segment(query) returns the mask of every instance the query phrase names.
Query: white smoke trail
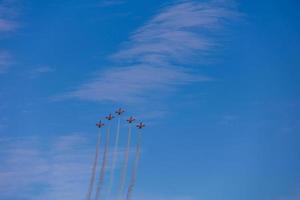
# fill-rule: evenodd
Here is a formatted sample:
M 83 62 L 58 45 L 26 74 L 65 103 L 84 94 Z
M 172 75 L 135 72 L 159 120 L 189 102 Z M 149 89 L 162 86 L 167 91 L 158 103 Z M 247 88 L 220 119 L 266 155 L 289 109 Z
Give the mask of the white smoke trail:
M 128 136 L 126 149 L 125 152 L 125 157 L 122 168 L 120 182 L 119 186 L 117 191 L 116 200 L 120 200 L 122 193 L 124 189 L 126 179 L 128 164 L 129 157 L 129 153 L 131 138 L 131 124 L 129 124 L 128 132 Z
M 141 133 L 138 132 L 137 135 L 138 139 L 137 137 L 136 153 L 134 162 L 132 170 L 132 174 L 130 182 L 127 193 L 126 200 L 130 200 L 131 198 L 132 192 L 134 188 L 136 182 L 138 166 L 140 158 L 141 144 Z
M 114 172 L 116 165 L 116 163 L 118 155 L 118 147 L 120 131 L 120 123 L 121 117 L 118 118 L 117 131 L 115 141 L 114 147 L 113 154 L 112 166 L 110 172 L 110 178 L 107 192 L 106 199 L 109 199 L 110 197 L 113 184 L 114 178 Z
M 106 139 L 105 146 L 103 155 L 103 159 L 101 168 L 99 178 L 97 187 L 95 200 L 99 200 L 101 192 L 102 187 L 103 185 L 105 173 L 107 161 L 107 155 L 109 146 L 110 136 L 110 128 L 111 124 L 109 122 L 108 128 L 107 126 Z
M 101 129 L 99 128 L 98 138 L 97 140 L 96 149 L 93 165 L 92 169 L 92 173 L 90 181 L 87 195 L 86 199 L 89 200 L 91 200 L 92 191 L 93 191 L 94 182 L 96 174 L 97 165 L 98 163 L 99 151 L 101 140 Z

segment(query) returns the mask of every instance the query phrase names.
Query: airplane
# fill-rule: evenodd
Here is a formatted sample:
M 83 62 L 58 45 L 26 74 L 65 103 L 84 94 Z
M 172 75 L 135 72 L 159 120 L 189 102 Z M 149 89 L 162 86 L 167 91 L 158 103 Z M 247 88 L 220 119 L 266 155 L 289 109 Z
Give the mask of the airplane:
M 141 129 L 145 127 L 145 124 L 142 122 L 140 122 L 137 126 L 138 129 Z
M 108 120 L 111 120 L 115 117 L 111 114 L 107 115 L 109 116 L 106 116 L 107 121 Z
M 126 112 L 120 108 L 116 111 L 114 112 L 119 115 L 120 115 L 124 112 Z
M 128 118 L 127 121 L 129 123 L 133 123 L 131 122 L 135 121 L 135 120 L 132 116 Z
M 96 122 L 96 126 L 99 128 L 100 128 L 105 125 L 104 124 L 104 123 L 101 122 L 101 119 L 97 124 Z

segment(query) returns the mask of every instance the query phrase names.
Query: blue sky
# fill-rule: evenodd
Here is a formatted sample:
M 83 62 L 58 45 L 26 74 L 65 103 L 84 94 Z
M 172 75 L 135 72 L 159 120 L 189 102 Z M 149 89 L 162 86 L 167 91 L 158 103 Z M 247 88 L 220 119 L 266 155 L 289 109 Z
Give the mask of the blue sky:
M 126 116 L 133 115 L 146 122 L 147 126 L 143 133 L 143 147 L 137 185 L 132 199 L 151 200 L 300 200 L 299 145 L 300 96 L 299 91 L 300 77 L 300 23 L 299 2 L 295 0 L 252 1 L 212 0 L 165 1 L 81 0 L 58 1 L 20 0 L 0 0 L 0 200 L 24 200 L 83 199 L 86 193 L 97 132 L 95 122 L 120 106 L 126 109 Z M 121 141 L 126 139 L 123 133 Z

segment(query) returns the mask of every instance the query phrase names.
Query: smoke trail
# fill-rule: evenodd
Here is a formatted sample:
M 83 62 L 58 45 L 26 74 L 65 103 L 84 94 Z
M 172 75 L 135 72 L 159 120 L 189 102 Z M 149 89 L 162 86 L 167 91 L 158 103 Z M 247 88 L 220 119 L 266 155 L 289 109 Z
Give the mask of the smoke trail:
M 98 138 L 97 140 L 96 149 L 93 165 L 92 169 L 92 173 L 90 181 L 88 190 L 87 197 L 86 199 L 89 200 L 91 199 L 91 197 L 93 189 L 94 183 L 96 172 L 98 161 L 99 153 L 99 149 L 101 141 L 101 129 L 99 128 Z
M 134 188 L 136 182 L 138 166 L 140 158 L 141 141 L 141 133 L 138 132 L 137 135 L 138 136 L 136 149 L 136 153 L 134 163 L 132 170 L 132 174 L 130 183 L 128 189 L 127 193 L 126 200 L 130 200 L 131 199 L 131 195 Z
M 112 185 L 113 187 L 114 176 L 114 172 L 116 164 L 116 162 L 118 154 L 118 147 L 120 131 L 120 123 L 121 117 L 118 118 L 117 131 L 115 141 L 113 153 L 112 167 L 111 168 L 109 184 L 108 188 L 107 193 L 106 199 L 109 199 L 111 193 Z
M 129 123 L 128 134 L 127 144 L 125 152 L 125 157 L 122 168 L 120 182 L 119 186 L 117 191 L 116 200 L 119 200 L 124 189 L 126 179 L 128 164 L 129 157 L 129 153 L 131 137 L 131 123 L 130 125 Z
M 102 164 L 99 177 L 98 183 L 97 187 L 95 200 L 99 200 L 101 192 L 102 187 L 103 185 L 105 173 L 107 161 L 107 155 L 109 146 L 110 136 L 110 128 L 111 124 L 109 122 L 108 128 L 107 126 L 106 139 L 105 146 L 103 156 Z

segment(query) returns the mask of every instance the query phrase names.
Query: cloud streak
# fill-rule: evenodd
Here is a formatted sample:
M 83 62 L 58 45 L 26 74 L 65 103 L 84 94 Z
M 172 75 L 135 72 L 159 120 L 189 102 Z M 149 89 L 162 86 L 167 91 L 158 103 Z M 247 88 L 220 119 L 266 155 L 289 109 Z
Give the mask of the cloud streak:
M 16 22 L 16 18 L 17 14 L 15 5 L 17 1 L 15 0 L 3 0 L 0 4 L 0 33 L 3 32 L 10 32 L 16 30 L 18 27 L 18 23 Z
M 12 63 L 11 56 L 8 52 L 4 51 L 1 51 L 0 49 L 0 74 L 5 73 L 11 65 Z
M 85 197 L 91 171 L 90 169 L 94 152 L 95 141 L 91 137 L 87 137 L 82 134 L 61 135 L 53 139 L 48 138 L 46 141 L 40 137 L 4 138 L 0 138 L 0 199 L 8 199 L 13 198 L 34 200 L 73 199 L 84 199 Z M 124 153 L 124 149 L 122 147 L 118 153 L 120 154 L 115 170 L 118 170 L 121 157 Z M 108 153 L 108 158 L 112 159 L 112 154 Z M 111 168 L 110 162 L 107 168 Z M 130 150 L 131 155 L 134 150 Z
M 104 8 L 109 7 L 121 5 L 125 3 L 125 1 L 121 0 L 105 0 L 101 2 L 97 5 L 100 7 L 106 7 Z
M 19 26 L 16 20 L 18 14 L 16 10 L 16 4 L 18 0 L 4 0 L 0 2 L 0 40 L 3 33 L 9 33 L 16 30 Z M 0 74 L 7 72 L 8 68 L 11 66 L 12 62 L 11 55 L 5 50 L 1 50 L 0 48 Z
M 30 78 L 37 78 L 41 76 L 55 71 L 56 70 L 52 67 L 48 66 L 41 66 L 36 68 L 30 72 Z
M 12 198 L 10 197 L 29 199 L 75 199 L 79 197 L 84 198 L 86 178 L 88 176 L 90 156 L 92 149 L 81 147 L 86 144 L 85 138 L 77 135 L 73 135 L 71 136 L 62 136 L 51 142 L 46 143 L 39 138 L 32 138 L 12 140 L 1 143 L 0 156 L 1 154 L 0 183 L 0 198 Z M 49 147 L 44 147 L 47 143 Z M 74 188 L 80 189 L 75 191 Z M 34 188 L 37 188 L 36 192 Z
M 288 195 L 284 197 L 282 197 L 278 200 L 299 200 L 300 198 L 300 187 L 298 186 L 294 192 L 293 190 L 293 194 Z
M 133 33 L 127 42 L 123 44 L 118 52 L 113 53 L 110 57 L 113 66 L 106 70 L 95 73 L 94 77 L 82 85 L 64 95 L 63 98 L 76 98 L 84 100 L 101 101 L 108 101 L 124 103 L 132 103 L 144 101 L 155 96 L 159 96 L 174 90 L 180 85 L 188 84 L 197 81 L 207 81 L 212 79 L 199 75 L 195 75 L 195 67 L 186 67 L 198 64 L 201 59 L 215 51 L 219 45 L 214 38 L 216 34 L 222 32 L 224 23 L 229 20 L 236 18 L 237 14 L 229 7 L 224 3 L 213 1 L 202 3 L 191 1 L 182 1 L 179 3 L 173 4 L 163 9 L 142 26 Z

